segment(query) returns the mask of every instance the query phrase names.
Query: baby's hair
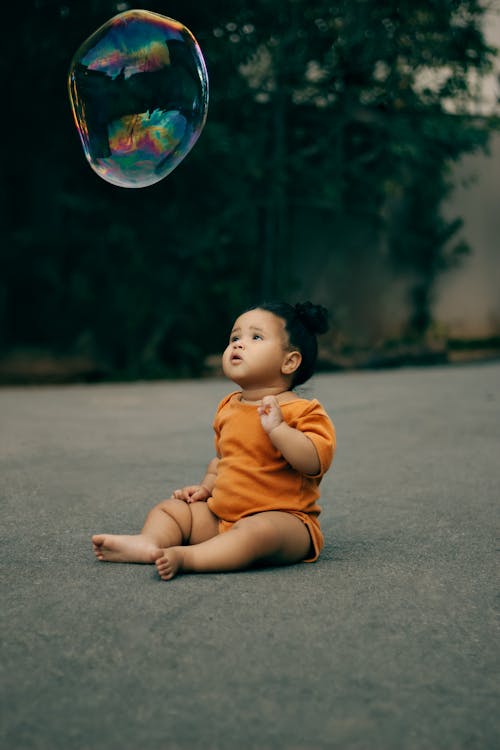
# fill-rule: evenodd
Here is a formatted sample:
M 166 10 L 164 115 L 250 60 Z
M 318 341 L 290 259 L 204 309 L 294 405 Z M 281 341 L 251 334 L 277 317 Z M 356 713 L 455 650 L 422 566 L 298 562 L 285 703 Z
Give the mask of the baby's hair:
M 305 383 L 314 373 L 318 354 L 317 335 L 325 333 L 329 327 L 329 315 L 326 307 L 308 302 L 293 304 L 282 302 L 264 302 L 249 309 L 261 309 L 269 312 L 283 319 L 291 348 L 299 351 L 302 356 L 301 364 L 294 374 L 291 383 L 292 388 Z

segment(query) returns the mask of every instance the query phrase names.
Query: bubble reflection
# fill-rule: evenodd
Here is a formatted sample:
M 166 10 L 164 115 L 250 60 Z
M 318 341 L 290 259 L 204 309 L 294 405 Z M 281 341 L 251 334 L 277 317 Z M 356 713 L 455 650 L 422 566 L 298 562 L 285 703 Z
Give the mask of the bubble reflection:
M 136 188 L 153 185 L 172 172 L 190 151 L 198 139 L 206 121 L 208 102 L 208 78 L 205 63 L 199 46 L 193 35 L 184 25 L 170 18 L 146 10 L 130 10 L 113 17 L 88 38 L 75 53 L 70 66 L 68 84 L 71 106 L 85 155 L 91 167 L 101 178 L 119 187 Z

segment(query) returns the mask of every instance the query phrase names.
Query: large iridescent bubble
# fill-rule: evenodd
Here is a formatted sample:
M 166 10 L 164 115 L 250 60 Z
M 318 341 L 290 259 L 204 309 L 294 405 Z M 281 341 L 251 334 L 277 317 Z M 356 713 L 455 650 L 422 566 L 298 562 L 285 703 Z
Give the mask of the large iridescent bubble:
M 205 63 L 199 46 L 193 34 L 182 24 L 170 18 L 145 10 L 129 10 L 113 17 L 88 38 L 75 53 L 70 66 L 68 83 L 71 106 L 85 155 L 91 167 L 101 178 L 119 187 L 138 188 L 153 185 L 172 172 L 194 146 L 205 124 L 208 104 L 208 78 Z

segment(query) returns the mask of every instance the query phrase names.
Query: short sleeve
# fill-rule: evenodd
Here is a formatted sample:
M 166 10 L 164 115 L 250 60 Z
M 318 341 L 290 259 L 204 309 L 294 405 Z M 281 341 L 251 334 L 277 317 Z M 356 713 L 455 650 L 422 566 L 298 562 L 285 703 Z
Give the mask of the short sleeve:
M 304 433 L 313 443 L 317 451 L 320 463 L 320 471 L 314 475 L 306 475 L 316 478 L 321 478 L 329 468 L 333 460 L 336 447 L 336 433 L 335 428 L 330 418 L 324 409 L 318 401 L 314 398 L 300 414 L 292 418 L 289 422 L 290 426 L 294 427 Z

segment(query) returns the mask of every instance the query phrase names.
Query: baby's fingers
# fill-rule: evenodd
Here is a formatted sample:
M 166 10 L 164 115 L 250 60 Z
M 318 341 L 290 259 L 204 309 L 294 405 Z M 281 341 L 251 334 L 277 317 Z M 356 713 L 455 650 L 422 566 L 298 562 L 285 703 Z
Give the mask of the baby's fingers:
M 194 502 L 206 499 L 210 494 L 207 489 L 203 486 L 197 485 L 192 485 L 174 491 L 172 496 L 177 499 L 181 499 L 188 503 Z
M 186 502 L 194 502 L 206 500 L 210 494 L 208 490 L 203 485 L 193 492 Z
M 189 501 L 192 493 L 192 488 L 188 487 L 185 487 L 180 489 L 176 489 L 173 493 L 173 497 L 177 499 L 186 500 L 184 501 Z

